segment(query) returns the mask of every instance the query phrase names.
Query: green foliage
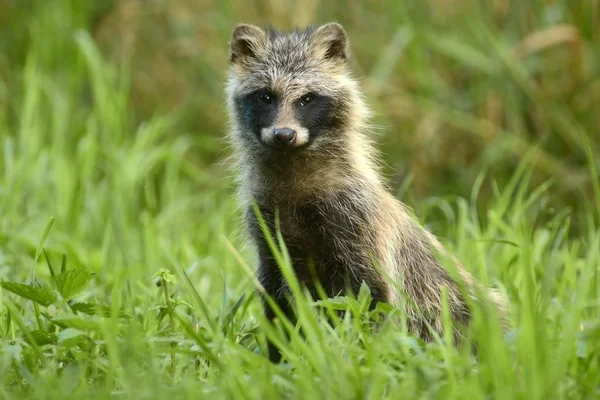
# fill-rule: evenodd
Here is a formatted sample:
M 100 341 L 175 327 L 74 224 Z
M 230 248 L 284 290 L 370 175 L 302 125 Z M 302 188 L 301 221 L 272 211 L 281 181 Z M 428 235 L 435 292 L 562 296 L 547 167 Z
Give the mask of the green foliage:
M 41 1 L 0 2 L 0 179 L 0 398 L 310 398 L 551 398 L 597 398 L 600 393 L 600 226 L 598 165 L 600 121 L 597 113 L 599 57 L 598 26 L 591 16 L 599 11 L 594 1 L 372 2 L 276 1 L 262 2 L 123 1 L 119 2 Z M 346 25 L 367 96 L 377 112 L 385 160 L 403 178 L 391 182 L 401 196 L 480 280 L 509 294 L 513 331 L 502 336 L 493 312 L 476 303 L 466 346 L 457 348 L 449 344 L 450 321 L 446 318 L 445 334 L 431 343 L 422 343 L 409 334 L 403 309 L 385 305 L 367 313 L 370 296 L 365 286 L 357 298 L 311 299 L 297 282 L 279 232 L 270 232 L 270 244 L 297 300 L 298 326 L 281 319 L 274 327 L 266 323 L 257 294 L 261 290 L 252 273 L 253 256 L 242 243 L 230 175 L 217 160 L 225 148 L 221 138 L 226 121 L 222 98 L 227 40 L 235 21 L 258 22 L 264 17 L 282 27 L 334 19 Z M 266 338 L 281 346 L 286 363 L 272 366 L 266 358 Z
M 83 270 L 71 270 L 69 271 L 64 271 L 57 275 L 54 280 L 58 291 L 64 300 L 70 300 L 82 291 L 83 291 L 90 281 L 93 275 L 94 274 Z
M 1 284 L 3 288 L 20 296 L 33 301 L 44 306 L 48 306 L 56 301 L 57 297 L 54 291 L 52 291 L 45 283 L 35 280 L 30 283 L 26 284 L 4 281 Z

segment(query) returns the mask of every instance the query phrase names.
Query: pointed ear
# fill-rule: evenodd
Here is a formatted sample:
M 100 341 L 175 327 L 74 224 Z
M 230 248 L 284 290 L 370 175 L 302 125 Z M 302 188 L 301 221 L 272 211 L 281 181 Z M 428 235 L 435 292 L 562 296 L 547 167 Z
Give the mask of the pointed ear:
M 313 36 L 313 44 L 316 50 L 328 59 L 337 59 L 346 60 L 349 56 L 347 35 L 343 27 L 337 23 L 328 23 L 318 28 Z
M 256 58 L 266 45 L 266 34 L 262 29 L 254 25 L 242 24 L 238 24 L 234 30 L 229 45 L 229 59 L 230 63 L 236 63 L 248 58 Z

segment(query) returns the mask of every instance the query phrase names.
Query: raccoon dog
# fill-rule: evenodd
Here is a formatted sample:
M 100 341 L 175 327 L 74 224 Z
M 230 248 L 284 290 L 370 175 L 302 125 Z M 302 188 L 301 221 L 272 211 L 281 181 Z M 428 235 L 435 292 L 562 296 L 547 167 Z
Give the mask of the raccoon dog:
M 252 206 L 255 201 L 271 232 L 275 231 L 275 213 L 279 213 L 279 228 L 289 253 L 298 280 L 315 295 L 314 275 L 329 297 L 341 294 L 348 289 L 356 294 L 363 282 L 370 288 L 374 306 L 378 301 L 403 306 L 409 318 L 409 329 L 423 340 L 432 340 L 431 330 L 442 332 L 442 288 L 446 286 L 451 315 L 456 326 L 455 337 L 460 337 L 460 327 L 469 324 L 470 313 L 460 289 L 436 257 L 436 253 L 446 254 L 438 240 L 415 221 L 400 202 L 389 192 L 376 165 L 374 148 L 366 136 L 369 113 L 358 84 L 351 76 L 347 35 L 340 24 L 328 24 L 285 33 L 244 24 L 238 25 L 233 32 L 229 47 L 230 68 L 227 95 L 231 127 L 229 137 L 236 158 L 241 202 L 245 213 L 245 221 L 259 255 L 258 279 L 267 292 L 290 318 L 289 290 L 265 241 Z M 472 290 L 477 285 L 467 272 L 455 261 L 460 278 Z M 503 301 L 498 292 L 489 289 L 490 298 L 501 308 Z M 281 358 L 279 351 L 269 344 L 269 359 L 277 361 Z M 275 314 L 265 302 L 265 314 L 272 320 Z M 395 287 L 402 288 L 403 298 Z

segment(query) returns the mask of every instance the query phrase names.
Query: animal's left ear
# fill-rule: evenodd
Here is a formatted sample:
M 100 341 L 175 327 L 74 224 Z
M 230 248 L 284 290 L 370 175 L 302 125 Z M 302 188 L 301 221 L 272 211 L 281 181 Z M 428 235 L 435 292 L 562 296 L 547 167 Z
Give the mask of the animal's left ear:
M 349 56 L 347 35 L 344 29 L 340 24 L 332 22 L 319 27 L 313 35 L 313 46 L 318 52 L 322 53 L 325 58 L 335 60 L 341 59 L 342 60 L 346 60 Z

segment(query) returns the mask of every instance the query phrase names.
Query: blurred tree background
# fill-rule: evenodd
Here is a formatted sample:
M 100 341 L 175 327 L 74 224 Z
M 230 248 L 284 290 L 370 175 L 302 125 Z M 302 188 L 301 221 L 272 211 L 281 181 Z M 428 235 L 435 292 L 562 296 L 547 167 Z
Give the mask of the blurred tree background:
M 126 90 L 127 115 L 114 116 L 133 127 L 156 115 L 172 115 L 172 136 L 187 134 L 194 138 L 194 144 L 185 155 L 200 169 L 212 168 L 217 176 L 224 176 L 218 162 L 228 151 L 223 139 L 227 121 L 223 91 L 227 62 L 227 41 L 236 22 L 269 23 L 281 29 L 336 20 L 344 25 L 350 37 L 356 76 L 360 78 L 376 117 L 376 134 L 386 160 L 386 173 L 405 200 L 415 206 L 430 197 L 452 195 L 469 196 L 477 176 L 485 171 L 480 207 L 485 208 L 485 199 L 493 195 L 494 182 L 506 182 L 521 159 L 532 151 L 533 184 L 553 179 L 556 207 L 576 207 L 581 198 L 594 198 L 588 159 L 600 160 L 600 6 L 596 0 L 440 0 L 335 2 L 320 0 L 289 1 L 146 0 L 79 1 L 75 0 L 1 0 L 0 9 L 0 122 L 11 127 L 10 131 L 28 135 L 25 127 L 17 127 L 29 54 L 36 54 L 35 63 L 52 78 L 46 83 L 53 86 L 48 102 L 61 102 L 60 96 L 73 97 L 63 104 L 80 104 L 76 112 L 84 114 L 93 101 L 92 81 L 71 76 L 86 67 L 75 39 L 78 30 L 87 30 L 110 68 L 96 73 L 115 75 Z M 84 131 L 85 117 L 63 122 L 68 133 L 63 140 L 77 142 L 77 135 Z M 406 195 L 400 189 L 409 185 L 410 189 Z

